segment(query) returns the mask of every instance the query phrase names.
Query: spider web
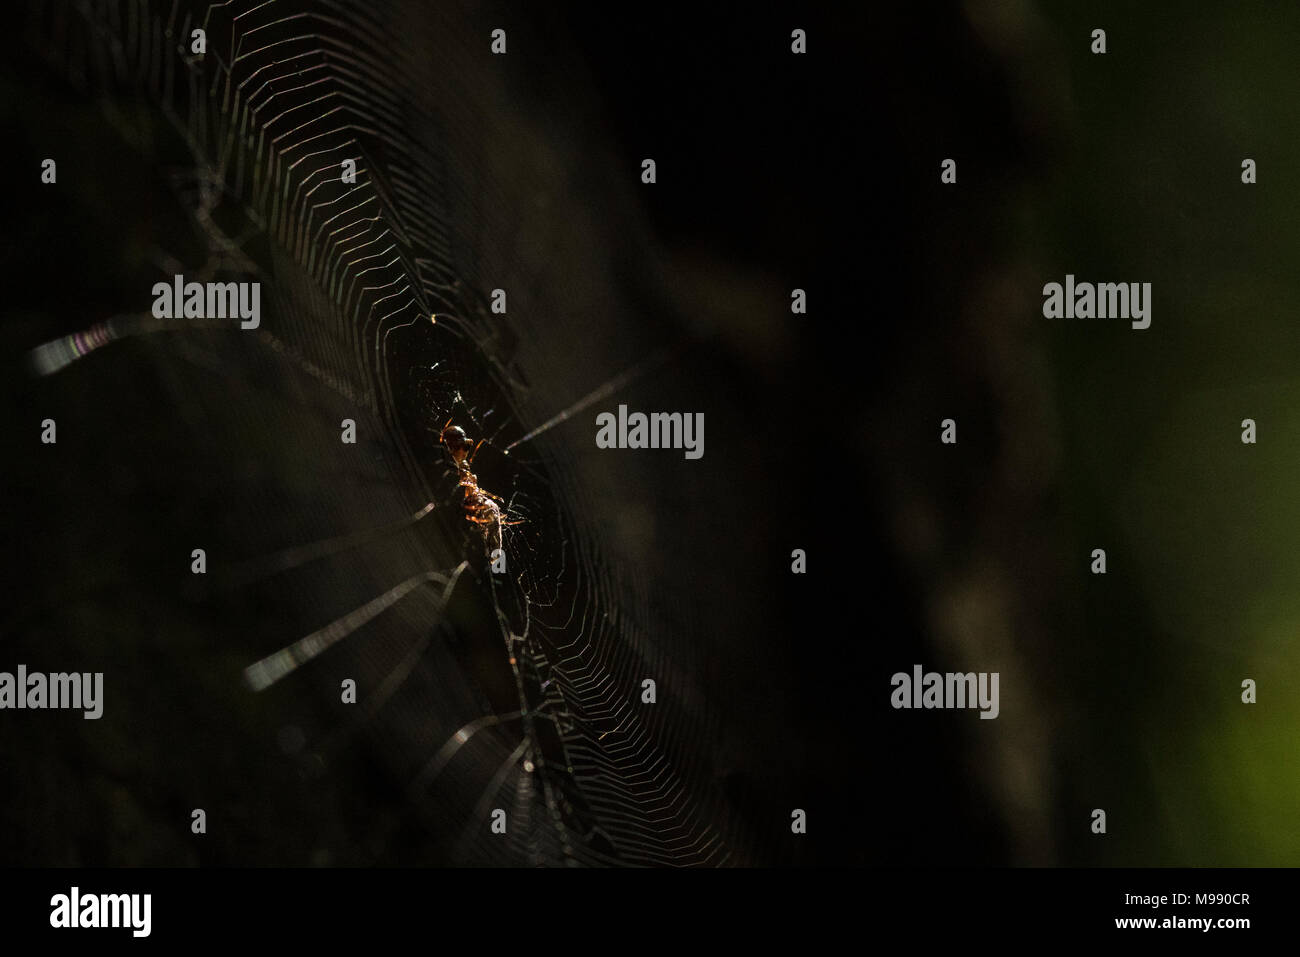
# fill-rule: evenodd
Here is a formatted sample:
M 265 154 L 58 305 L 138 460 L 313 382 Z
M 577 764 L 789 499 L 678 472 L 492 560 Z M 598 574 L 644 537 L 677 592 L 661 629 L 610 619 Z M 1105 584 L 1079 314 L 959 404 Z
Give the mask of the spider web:
M 277 608 L 263 623 L 252 611 L 248 638 L 277 670 L 249 671 L 262 694 L 337 696 L 341 678 L 356 678 L 359 716 L 323 730 L 310 752 L 322 764 L 361 737 L 400 781 L 449 862 L 715 864 L 729 860 L 715 805 L 690 754 L 708 724 L 671 704 L 641 709 L 640 679 L 664 671 L 672 639 L 651 629 L 645 585 L 602 562 L 587 514 L 593 492 L 580 486 L 563 446 L 540 437 L 504 453 L 565 401 L 540 382 L 585 323 L 525 307 L 548 269 L 546 243 L 559 237 L 540 197 L 533 209 L 520 202 L 528 163 L 511 150 L 506 92 L 484 75 L 489 25 L 458 9 L 443 17 L 415 3 L 126 3 L 34 4 L 28 35 L 76 85 L 101 97 L 113 122 L 169 175 L 201 241 L 194 249 L 161 251 L 155 265 L 193 280 L 261 280 L 263 313 L 258 331 L 122 314 L 35 351 L 37 371 L 52 373 L 118 339 L 139 338 L 161 363 L 233 385 L 224 401 L 177 372 L 176 394 L 215 444 L 236 449 L 297 432 L 303 486 L 260 497 L 242 509 L 205 508 L 217 554 L 232 559 L 207 600 Z M 481 486 L 508 502 L 505 575 L 492 574 L 481 530 L 465 520 L 456 498 L 456 474 L 437 438 L 448 419 L 486 441 L 473 464 Z M 356 448 L 338 443 L 337 422 L 354 418 L 360 439 Z M 509 316 L 490 312 L 489 291 L 510 289 Z M 488 816 L 497 807 L 509 815 L 506 835 L 490 833 Z M 206 31 L 206 55 L 189 53 L 195 28 Z M 356 162 L 356 183 L 340 179 L 345 159 Z M 272 626 L 300 622 L 298 635 Z M 181 147 L 168 151 L 167 127 Z

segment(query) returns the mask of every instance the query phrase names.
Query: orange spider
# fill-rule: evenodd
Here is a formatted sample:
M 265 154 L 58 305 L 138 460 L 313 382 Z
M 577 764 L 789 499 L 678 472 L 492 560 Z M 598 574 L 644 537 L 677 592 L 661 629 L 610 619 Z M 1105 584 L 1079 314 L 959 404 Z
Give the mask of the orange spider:
M 470 468 L 476 453 L 486 440 L 480 440 L 476 445 L 461 427 L 452 425 L 450 418 L 440 433 L 440 443 L 445 445 L 459 474 L 458 486 L 464 490 L 464 507 L 466 519 L 482 527 L 490 549 L 502 546 L 504 526 L 523 524 L 522 521 L 505 521 L 502 507 L 505 503 L 503 499 L 481 488 Z

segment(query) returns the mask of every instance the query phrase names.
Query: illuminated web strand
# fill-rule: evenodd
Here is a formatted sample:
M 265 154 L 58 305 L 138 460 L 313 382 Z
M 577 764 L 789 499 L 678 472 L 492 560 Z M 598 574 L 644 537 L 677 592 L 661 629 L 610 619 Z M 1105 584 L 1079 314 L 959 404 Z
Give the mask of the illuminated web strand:
M 462 237 L 451 219 L 442 169 L 465 150 L 438 145 L 444 124 L 422 122 L 438 115 L 436 91 L 445 89 L 442 65 L 428 55 L 428 36 L 414 30 L 418 0 L 373 0 L 349 12 L 331 1 L 322 15 L 285 17 L 263 0 L 228 0 L 211 6 L 201 21 L 213 37 L 229 35 L 225 56 L 176 58 L 172 24 L 158 16 L 140 17 L 118 50 L 153 70 L 152 84 L 202 168 L 217 173 L 232 202 L 248 208 L 277 252 L 278 323 L 255 334 L 278 355 L 355 403 L 380 410 L 393 410 L 398 393 L 389 378 L 389 361 L 436 308 L 438 337 L 478 343 L 471 321 L 451 319 L 466 310 L 454 250 Z M 527 717 L 557 720 L 571 764 L 571 779 L 590 805 L 590 821 L 614 851 L 578 846 L 574 852 L 589 862 L 669 864 L 725 861 L 727 854 L 686 782 L 698 784 L 700 776 L 677 770 L 635 717 L 627 723 L 624 687 L 644 672 L 637 635 L 650 621 L 611 605 L 615 597 L 633 598 L 638 583 L 612 578 L 593 552 L 565 541 L 557 565 L 535 568 L 523 557 L 529 579 L 523 600 L 526 615 L 551 607 L 537 601 L 538 583 L 575 582 L 567 613 L 559 604 L 541 627 L 564 648 L 550 692 L 573 714 L 567 727 L 549 712 Z M 247 669 L 249 685 L 267 687 L 390 607 L 423 582 L 443 579 L 423 574 Z M 477 787 L 479 776 L 446 773 L 454 755 L 477 761 L 482 752 L 464 753 L 475 732 L 525 717 L 514 710 L 466 723 L 459 713 L 444 726 L 459 729 L 425 768 L 440 786 L 419 801 L 436 829 L 448 827 L 444 812 Z M 657 356 L 606 383 L 510 446 L 530 440 L 612 394 L 663 361 Z M 269 561 L 308 562 L 351 540 L 347 535 L 273 555 Z M 431 629 L 369 700 L 378 704 L 404 679 L 433 634 Z M 125 32 L 112 16 L 118 5 L 79 5 L 106 37 Z M 551 812 L 524 830 L 530 840 L 555 827 L 568 848 L 568 827 Z M 66 365 L 104 343 L 72 337 L 61 345 Z M 489 777 L 488 795 L 507 783 L 518 753 Z M 358 158 L 355 189 L 338 178 L 343 157 Z M 485 860 L 502 856 L 495 840 L 475 837 L 476 853 Z M 528 802 L 532 777 L 517 773 L 512 785 L 517 801 Z M 222 240 L 205 208 L 194 210 L 210 243 Z M 514 743 L 511 729 L 484 746 L 492 757 Z M 107 326 L 116 338 L 147 330 L 147 322 Z M 523 660 L 540 651 L 512 634 L 510 648 Z M 476 373 L 478 367 L 449 361 L 451 381 Z M 690 727 L 661 739 L 689 748 Z M 464 137 L 474 145 L 495 143 L 475 132 Z M 328 76 L 336 96 L 325 98 L 321 76 Z M 417 459 L 393 428 L 406 460 Z M 598 743 L 596 731 L 613 725 L 616 731 Z M 173 319 L 165 329 L 192 328 Z M 476 820 L 465 833 L 485 833 Z M 447 711 L 433 711 L 440 728 Z M 171 92 L 189 88 L 194 100 Z M 121 62 L 105 57 L 105 70 Z
M 437 582 L 444 585 L 443 598 L 445 602 L 468 563 L 463 561 L 449 577 L 437 572 L 422 573 L 411 578 L 321 629 L 247 667 L 244 672 L 245 681 L 253 691 L 264 690 L 304 664 L 310 661 L 391 607 L 417 587 L 427 582 Z
M 93 325 L 86 329 L 41 344 L 31 349 L 27 356 L 30 369 L 35 375 L 44 377 L 55 373 L 108 344 L 138 334 L 158 331 L 167 328 L 167 324 L 146 315 L 126 315 L 113 317 Z M 194 328 L 198 323 L 177 323 L 172 328 Z
M 89 328 L 40 345 L 32 349 L 29 354 L 29 362 L 36 375 L 45 376 L 58 371 L 93 351 L 121 337 L 113 327 L 112 320 L 93 325 Z
M 284 550 L 278 553 L 250 560 L 239 565 L 231 572 L 230 583 L 232 587 L 241 587 L 252 582 L 346 550 L 369 541 L 380 538 L 413 525 L 433 511 L 435 507 L 433 503 L 429 503 L 408 517 L 382 526 L 367 529 Z
M 411 784 L 411 792 L 417 795 L 422 793 L 441 772 L 460 748 L 479 730 L 514 720 L 522 716 L 522 711 L 516 711 L 504 714 L 489 714 L 466 724 L 455 733 L 424 766 Z
M 508 454 L 510 450 L 563 422 L 575 414 L 617 391 L 662 363 L 671 355 L 671 350 L 664 349 L 654 354 L 644 362 L 624 372 L 610 380 L 505 448 L 504 453 Z
M 84 330 L 69 334 L 33 347 L 28 353 L 27 360 L 33 374 L 42 377 L 51 375 L 109 344 L 133 336 L 166 331 L 188 331 L 229 327 L 227 321 L 215 319 L 158 320 L 147 314 L 128 314 L 114 317 L 95 324 Z

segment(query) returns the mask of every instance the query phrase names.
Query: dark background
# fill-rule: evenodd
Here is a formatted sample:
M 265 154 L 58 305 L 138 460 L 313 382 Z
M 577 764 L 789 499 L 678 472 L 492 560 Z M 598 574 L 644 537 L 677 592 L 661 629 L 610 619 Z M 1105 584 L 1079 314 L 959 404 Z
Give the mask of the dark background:
M 1189 285 L 1253 274 L 1294 285 L 1265 255 L 1272 213 L 1237 177 L 1242 155 L 1282 164 L 1278 118 L 1213 103 L 1247 61 L 1259 74 L 1246 101 L 1285 111 L 1290 82 L 1254 44 L 1296 23 L 1191 15 L 1175 23 L 1134 11 L 935 4 L 869 11 L 772 4 L 722 10 L 532 13 L 410 4 L 393 21 L 436 37 L 428 58 L 482 100 L 443 104 L 439 88 L 411 94 L 413 107 L 466 118 L 445 157 L 468 285 L 483 296 L 504 268 L 532 291 L 513 351 L 532 391 L 518 401 L 530 428 L 663 344 L 678 347 L 664 366 L 547 435 L 543 461 L 572 469 L 577 516 L 626 599 L 638 601 L 627 641 L 647 635 L 666 699 L 684 691 L 659 734 L 735 864 L 1293 864 L 1297 839 L 1283 809 L 1296 781 L 1277 759 L 1294 735 L 1277 685 L 1243 723 L 1235 700 L 1241 676 L 1295 675 L 1284 564 L 1238 604 L 1182 597 L 1216 579 L 1178 534 L 1195 505 L 1152 511 L 1192 470 L 1198 503 L 1219 494 L 1202 546 L 1265 495 L 1283 502 L 1284 453 L 1239 476 L 1238 403 L 1178 414 L 1212 366 Z M 253 696 L 237 682 L 244 665 L 325 623 L 316 606 L 379 563 L 342 564 L 334 577 L 262 583 L 218 596 L 192 594 L 186 556 L 198 536 L 216 563 L 384 522 L 376 500 L 419 498 L 379 445 L 340 461 L 334 425 L 349 405 L 281 358 L 220 339 L 171 332 L 114 343 L 57 376 L 35 380 L 22 365 L 29 348 L 139 305 L 161 249 L 187 263 L 203 258 L 169 181 L 187 161 L 142 96 L 115 89 L 105 109 L 41 56 L 55 44 L 14 31 L 3 79 L 8 164 L 5 451 L 3 669 L 106 671 L 106 716 L 7 711 L 0 722 L 0 861 L 57 865 L 526 863 L 462 850 L 466 820 L 439 820 L 405 795 L 408 772 L 433 739 L 418 708 L 395 708 L 313 759 L 314 745 L 342 728 L 331 681 Z M 1153 329 L 1044 327 L 1039 289 L 1066 274 L 1156 284 Z M 622 401 L 634 409 L 703 409 L 707 425 L 703 460 L 594 451 L 586 421 Z M 937 671 L 1000 671 L 1002 716 L 891 710 L 889 676 L 918 663 Z M 1218 385 L 1260 391 L 1251 407 L 1281 420 L 1296 341 L 1270 299 L 1248 312 L 1257 345 Z M 1290 527 L 1262 506 L 1230 556 L 1236 568 L 1285 554 Z M 527 195 L 533 181 L 563 184 L 531 243 L 494 197 Z M 356 635 L 350 661 L 381 674 L 385 638 Z M 507 58 L 464 53 L 498 24 L 509 29 Z M 1242 58 L 1196 55 L 1215 36 L 1240 37 Z M 1164 127 L 1134 117 L 1169 117 L 1158 92 L 1181 82 L 1188 89 Z M 1102 542 L 1111 556 L 1106 579 L 1087 576 L 1087 553 Z M 462 366 L 486 398 L 499 386 L 472 356 Z M 38 184 L 39 159 L 59 156 L 59 185 Z M 1088 54 L 1092 26 L 1107 26 L 1112 53 Z M 939 421 L 958 419 L 958 446 L 939 445 Z M 1089 834 L 1091 808 L 1107 808 L 1110 834 Z M 59 421 L 59 445 L 38 444 L 43 417 Z M 208 810 L 209 834 L 189 834 L 190 808 Z M 808 30 L 809 55 L 789 54 L 791 28 Z M 939 184 L 940 160 L 958 158 L 958 185 Z M 809 834 L 789 834 L 790 809 L 808 810 Z M 642 157 L 657 159 L 659 183 L 638 184 Z M 790 549 L 807 549 L 809 574 L 790 575 Z M 793 287 L 808 290 L 809 315 L 789 314 Z M 1185 455 L 1215 442 L 1200 468 Z

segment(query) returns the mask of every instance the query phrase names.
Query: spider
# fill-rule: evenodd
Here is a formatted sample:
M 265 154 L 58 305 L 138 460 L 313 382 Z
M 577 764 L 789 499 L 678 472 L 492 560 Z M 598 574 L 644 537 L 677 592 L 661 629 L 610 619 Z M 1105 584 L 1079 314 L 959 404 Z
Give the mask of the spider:
M 522 520 L 510 521 L 505 520 L 502 506 L 506 504 L 502 498 L 481 488 L 470 467 L 477 452 L 486 440 L 480 440 L 476 445 L 461 427 L 452 425 L 452 419 L 448 419 L 440 433 L 439 442 L 445 446 L 459 474 L 458 486 L 464 490 L 463 506 L 467 520 L 483 527 L 484 536 L 490 550 L 501 547 L 503 542 L 503 529 L 507 526 L 522 524 Z

